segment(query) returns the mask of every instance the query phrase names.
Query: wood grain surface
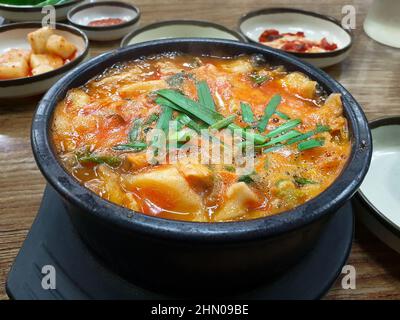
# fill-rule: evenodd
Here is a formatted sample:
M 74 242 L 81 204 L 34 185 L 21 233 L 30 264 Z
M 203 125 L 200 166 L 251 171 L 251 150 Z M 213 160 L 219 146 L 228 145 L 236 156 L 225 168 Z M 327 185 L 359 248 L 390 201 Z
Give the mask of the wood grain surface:
M 141 25 L 163 20 L 184 18 L 189 19 L 204 19 L 223 24 L 231 28 L 236 28 L 238 18 L 248 11 L 265 7 L 295 7 L 330 15 L 340 19 L 343 5 L 354 5 L 357 13 L 357 27 L 355 31 L 355 44 L 350 57 L 341 64 L 328 68 L 326 71 L 343 84 L 355 97 L 362 106 L 369 119 L 392 115 L 400 115 L 400 51 L 378 44 L 367 37 L 362 28 L 362 24 L 371 1 L 357 0 L 305 1 L 285 0 L 275 1 L 253 0 L 248 1 L 242 0 L 138 0 L 133 2 L 142 10 Z M 31 98 L 20 101 L 0 101 L 0 299 L 7 299 L 4 288 L 8 271 L 32 223 L 38 209 L 45 185 L 45 181 L 36 166 L 30 147 L 30 127 L 37 100 Z M 325 298 L 330 299 L 400 299 L 400 256 L 383 244 L 357 221 L 355 238 L 348 264 L 353 265 L 357 272 L 356 289 L 341 289 L 341 276 Z M 91 55 L 95 56 L 103 52 L 119 46 L 119 41 L 109 43 L 91 43 Z

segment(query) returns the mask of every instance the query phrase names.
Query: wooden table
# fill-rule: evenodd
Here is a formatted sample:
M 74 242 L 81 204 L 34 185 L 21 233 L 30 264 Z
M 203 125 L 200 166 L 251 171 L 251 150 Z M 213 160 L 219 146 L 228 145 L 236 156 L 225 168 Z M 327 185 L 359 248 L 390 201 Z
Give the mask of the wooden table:
M 306 0 L 298 1 L 290 0 L 280 1 L 242 0 L 140 0 L 134 1 L 142 11 L 142 25 L 161 20 L 185 18 L 190 19 L 205 19 L 223 24 L 234 29 L 238 19 L 244 12 L 267 6 L 278 7 L 287 2 L 287 6 L 311 10 L 341 18 L 342 5 L 354 4 L 357 14 L 357 27 L 355 31 L 356 38 L 352 54 L 344 63 L 326 69 L 330 74 L 348 88 L 362 106 L 370 120 L 383 116 L 400 115 L 400 50 L 383 46 L 369 39 L 363 31 L 362 24 L 371 1 L 359 0 L 355 1 L 341 0 L 318 1 Z M 35 101 L 11 102 L 0 102 L 0 299 L 7 299 L 4 289 L 7 273 L 32 223 L 38 209 L 45 185 L 45 181 L 38 170 L 32 155 L 29 139 L 31 120 L 36 105 Z M 345 290 L 341 288 L 341 277 L 327 295 L 326 299 L 400 299 L 400 256 L 383 244 L 358 222 L 353 246 L 348 263 L 354 266 L 357 272 L 356 290 Z M 118 46 L 118 42 L 99 44 L 91 43 L 91 55 L 93 56 Z

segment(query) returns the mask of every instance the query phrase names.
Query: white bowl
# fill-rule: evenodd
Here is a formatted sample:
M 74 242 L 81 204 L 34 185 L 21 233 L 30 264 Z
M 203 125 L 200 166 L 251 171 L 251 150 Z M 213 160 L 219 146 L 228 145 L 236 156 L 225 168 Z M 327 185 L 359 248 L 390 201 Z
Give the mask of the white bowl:
M 400 117 L 391 117 L 377 120 L 370 123 L 373 142 L 373 151 L 371 163 L 369 170 L 362 184 L 358 193 L 358 198 L 363 210 L 359 210 L 359 217 L 374 234 L 393 249 L 400 253 L 400 146 Z
M 364 30 L 369 37 L 378 42 L 391 47 L 400 48 L 400 1 L 390 0 L 375 0 L 372 4 L 369 10 L 363 25 Z
M 137 28 L 139 24 L 140 16 L 140 10 L 135 6 L 127 3 L 116 1 L 101 1 L 82 4 L 71 9 L 68 13 L 68 19 L 69 23 L 85 32 L 90 40 L 99 41 L 108 41 L 120 39 Z M 103 19 L 106 18 L 120 18 L 126 21 L 118 25 L 104 26 L 89 26 L 88 24 L 94 20 Z
M 73 60 L 59 68 L 45 73 L 29 77 L 6 80 L 0 80 L 0 98 L 4 99 L 28 97 L 37 95 L 45 92 L 49 88 L 61 77 L 76 66 L 86 58 L 88 54 L 88 40 L 85 34 L 74 27 L 68 25 L 57 23 L 56 28 L 57 34 L 61 35 L 76 46 L 78 51 L 76 56 Z M 27 38 L 27 34 L 38 29 L 42 26 L 40 22 L 28 22 L 24 23 L 17 23 L 0 26 L 0 54 L 12 48 L 31 49 Z
M 41 21 L 45 15 L 41 12 L 43 7 L 27 6 L 21 6 L 4 4 L 0 4 L 0 16 L 4 17 L 7 20 L 16 22 L 31 21 Z M 70 0 L 70 1 L 54 6 L 56 10 L 56 20 L 61 21 L 66 20 L 68 11 L 73 7 L 84 0 Z
M 276 29 L 281 33 L 301 31 L 305 33 L 306 37 L 311 40 L 320 40 L 325 37 L 329 42 L 333 42 L 337 44 L 338 48 L 333 51 L 318 53 L 306 53 L 288 52 L 320 68 L 330 66 L 338 63 L 342 61 L 349 55 L 353 40 L 352 33 L 348 30 L 344 29 L 336 19 L 323 15 L 303 10 L 284 8 L 267 8 L 248 13 L 239 20 L 239 31 L 250 41 L 260 44 L 259 37 L 265 29 Z
M 150 24 L 131 33 L 124 38 L 121 43 L 121 47 L 123 47 L 138 43 L 159 39 L 178 38 L 211 38 L 233 40 L 246 42 L 246 39 L 240 34 L 221 25 L 206 21 L 196 20 L 169 20 Z

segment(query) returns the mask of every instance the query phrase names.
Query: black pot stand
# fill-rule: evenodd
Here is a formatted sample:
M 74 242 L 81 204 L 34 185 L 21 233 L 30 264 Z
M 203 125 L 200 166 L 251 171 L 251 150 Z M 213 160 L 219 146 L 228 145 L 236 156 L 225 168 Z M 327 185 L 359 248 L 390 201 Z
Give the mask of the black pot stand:
M 48 186 L 45 191 L 39 212 L 25 241 L 12 267 L 8 276 L 6 289 L 9 296 L 14 299 L 173 299 L 174 297 L 160 294 L 147 290 L 126 281 L 109 270 L 95 257 L 82 242 L 71 223 L 60 198 L 52 188 Z M 310 253 L 288 271 L 266 284 L 232 297 L 220 297 L 224 298 L 251 299 L 317 299 L 322 297 L 329 289 L 338 276 L 348 257 L 351 247 L 354 226 L 352 206 L 349 201 L 329 221 L 323 234 Z M 42 268 L 49 265 L 55 268 L 55 283 L 56 289 L 42 289 L 42 280 L 49 271 L 42 273 Z

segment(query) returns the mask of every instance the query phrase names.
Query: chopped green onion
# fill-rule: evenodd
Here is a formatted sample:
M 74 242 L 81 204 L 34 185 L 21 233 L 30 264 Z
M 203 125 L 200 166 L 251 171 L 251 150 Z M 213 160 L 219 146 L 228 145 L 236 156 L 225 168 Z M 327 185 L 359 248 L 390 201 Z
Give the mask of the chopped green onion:
M 169 125 L 170 119 L 171 121 L 173 111 L 170 107 L 166 106 L 161 106 L 162 110 L 162 112 L 157 122 L 156 128 L 163 130 L 166 133 L 168 133 Z
M 149 125 L 154 122 L 158 120 L 159 116 L 157 113 L 154 113 L 150 115 L 143 124 L 145 125 Z
M 178 142 L 186 142 L 190 140 L 193 135 L 193 131 L 183 129 L 183 130 L 178 131 L 173 133 L 168 136 L 168 140 L 174 140 Z
M 324 141 L 323 140 L 311 139 L 298 144 L 298 150 L 300 151 L 304 151 L 312 148 L 319 147 L 324 145 Z
M 317 182 L 307 179 L 303 177 L 299 177 L 295 176 L 294 179 L 297 184 L 302 185 L 313 184 L 317 184 Z
M 263 153 L 266 153 L 273 152 L 282 148 L 283 147 L 285 146 L 282 144 L 278 144 L 270 148 L 268 148 L 263 150 Z
M 300 141 L 305 140 L 316 134 L 324 132 L 330 131 L 330 127 L 325 125 L 317 125 L 316 129 L 314 130 L 309 131 L 299 136 L 289 140 L 287 143 L 289 145 Z
M 242 102 L 240 104 L 242 113 L 242 117 L 243 121 L 250 124 L 253 122 L 254 122 L 254 115 L 253 113 L 250 105 L 246 103 Z
M 90 155 L 85 155 L 78 157 L 78 160 L 82 163 L 92 163 L 101 164 L 105 163 L 113 167 L 117 167 L 121 164 L 121 160 L 119 157 L 102 155 L 96 155 L 92 154 Z
M 236 117 L 235 115 L 230 115 L 232 116 L 229 116 L 216 122 L 210 126 L 211 129 L 215 129 L 219 130 L 226 127 L 234 121 Z
M 178 111 L 188 113 L 193 116 L 194 116 L 209 125 L 211 125 L 220 120 L 224 118 L 221 114 L 206 107 L 197 102 L 192 100 L 173 90 L 163 89 L 157 91 L 158 95 L 165 99 L 156 98 L 156 103 L 163 105 L 167 105 L 171 108 L 173 108 Z M 261 135 L 246 131 L 238 125 L 232 123 L 227 126 L 232 130 L 239 130 L 243 136 L 249 139 L 252 139 L 258 144 L 264 143 L 267 139 Z
M 255 144 L 261 144 L 263 143 L 268 139 L 262 135 L 255 133 L 254 133 L 243 128 L 236 124 L 232 123 L 227 127 L 232 130 L 232 131 L 237 130 L 241 133 L 241 135 L 247 139 L 253 140 Z
M 257 147 L 268 146 L 273 145 L 290 139 L 300 135 L 301 133 L 297 131 L 293 130 L 294 131 L 290 131 L 282 135 L 272 139 L 267 143 L 263 145 Z
M 254 181 L 253 177 L 255 173 L 253 171 L 253 173 L 245 175 L 240 176 L 237 181 L 240 182 L 245 182 L 247 184 L 253 183 Z
M 170 101 L 169 107 L 182 112 L 189 113 L 199 119 L 210 125 L 217 121 L 222 119 L 223 116 L 199 103 L 190 99 L 178 92 L 173 90 L 165 89 L 157 90 L 157 94 L 165 99 L 161 100 L 158 98 L 156 99 L 156 103 L 161 104 L 158 102 L 162 101 L 165 106 L 166 105 L 164 100 L 166 99 Z
M 301 120 L 299 119 L 294 119 L 285 123 L 271 131 L 265 136 L 268 138 L 272 138 L 288 130 L 292 129 L 297 126 L 301 123 Z
M 142 150 L 146 148 L 147 146 L 148 145 L 144 142 L 140 142 L 136 141 L 136 142 L 129 143 L 127 144 L 123 144 L 117 145 L 113 147 L 113 150 L 122 151 L 130 151 L 137 152 Z
M 142 124 L 142 119 L 137 119 L 133 121 L 133 124 L 131 129 L 129 132 L 128 137 L 128 141 L 131 143 L 136 141 L 140 133 L 141 128 Z
M 264 75 L 254 74 L 252 74 L 249 76 L 252 81 L 253 82 L 258 85 L 260 85 L 264 83 L 265 81 L 269 80 L 269 77 Z
M 165 134 L 167 134 L 169 129 L 169 123 L 172 117 L 173 111 L 173 109 L 166 105 L 160 105 L 162 109 L 162 111 L 155 128 L 163 130 Z M 158 145 L 159 143 L 160 134 L 158 133 L 152 137 L 152 141 L 151 144 L 152 146 L 161 147 Z
M 231 172 L 235 172 L 236 170 L 236 168 L 232 165 L 225 165 L 224 168 L 226 171 Z
M 179 114 L 177 118 L 178 122 L 179 122 L 188 127 L 192 129 L 198 133 L 200 133 L 201 130 L 206 128 L 206 127 L 199 124 L 193 120 L 188 116 L 187 115 L 182 113 L 183 114 Z
M 215 106 L 214 102 L 209 86 L 208 86 L 206 81 L 198 81 L 196 85 L 197 90 L 198 100 L 200 104 L 205 106 L 212 110 L 215 110 Z
M 275 114 L 279 116 L 281 118 L 285 120 L 290 120 L 290 117 L 283 113 L 277 110 L 275 110 Z
M 272 97 L 265 109 L 264 114 L 260 121 L 259 120 L 258 129 L 260 132 L 264 132 L 271 116 L 274 114 L 277 107 L 280 104 L 281 100 L 281 96 L 277 94 Z

